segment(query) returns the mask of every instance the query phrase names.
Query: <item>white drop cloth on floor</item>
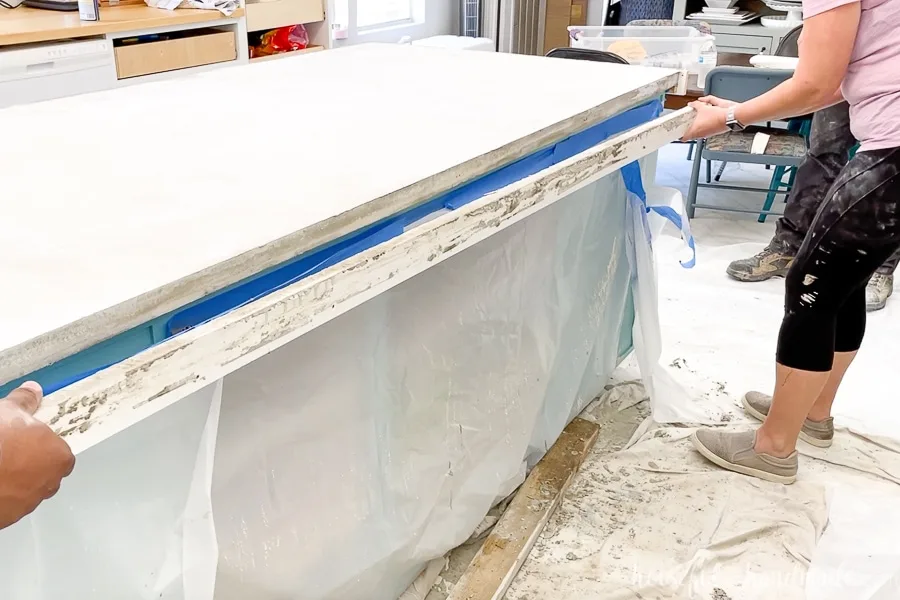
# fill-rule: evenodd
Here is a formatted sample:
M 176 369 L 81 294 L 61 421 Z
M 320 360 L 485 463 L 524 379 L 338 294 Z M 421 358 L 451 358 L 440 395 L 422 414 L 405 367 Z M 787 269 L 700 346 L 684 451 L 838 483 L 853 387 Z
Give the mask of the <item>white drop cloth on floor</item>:
M 617 454 L 589 458 L 507 596 L 509 600 L 551 597 L 556 598 L 744 600 L 881 600 L 900 598 L 900 442 L 896 441 L 900 418 L 900 401 L 889 357 L 897 351 L 894 341 L 900 339 L 900 300 L 890 301 L 886 310 L 871 316 L 865 345 L 839 393 L 836 410 L 839 431 L 834 446 L 826 451 L 801 444 L 801 472 L 796 485 L 772 484 L 719 470 L 696 454 L 687 438 L 698 423 L 742 428 L 756 426 L 740 409 L 740 397 L 750 389 L 771 392 L 774 382 L 774 351 L 783 302 L 783 280 L 748 285 L 730 281 L 723 271 L 730 261 L 757 253 L 771 236 L 772 228 L 748 222 L 699 219 L 693 223 L 699 251 L 697 268 L 685 271 L 674 260 L 680 241 L 664 236 L 656 244 L 663 340 L 662 364 L 688 394 L 656 395 L 655 419 L 671 421 L 671 425 L 652 424 L 630 448 Z M 636 378 L 638 369 L 627 363 L 619 374 L 624 382 Z M 621 391 L 610 395 L 616 401 L 629 401 Z

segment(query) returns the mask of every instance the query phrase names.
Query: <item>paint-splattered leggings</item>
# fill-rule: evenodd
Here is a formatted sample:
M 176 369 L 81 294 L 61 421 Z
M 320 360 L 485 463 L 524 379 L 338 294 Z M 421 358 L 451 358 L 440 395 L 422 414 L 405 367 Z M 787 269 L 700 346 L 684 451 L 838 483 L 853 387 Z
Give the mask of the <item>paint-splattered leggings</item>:
M 866 323 L 865 288 L 870 277 L 900 246 L 900 148 L 859 153 L 844 167 L 818 211 L 786 279 L 785 314 L 778 340 L 777 359 L 780 364 L 801 370 L 823 372 L 832 369 L 834 352 L 851 352 L 859 349 L 864 335 Z

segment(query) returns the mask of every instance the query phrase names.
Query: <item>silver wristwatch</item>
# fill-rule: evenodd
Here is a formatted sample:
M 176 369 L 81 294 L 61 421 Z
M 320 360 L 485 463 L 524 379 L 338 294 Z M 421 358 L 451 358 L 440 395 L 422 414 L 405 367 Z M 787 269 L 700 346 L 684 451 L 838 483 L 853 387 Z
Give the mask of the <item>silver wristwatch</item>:
M 727 109 L 726 116 L 726 125 L 729 130 L 737 132 L 743 131 L 747 127 L 737 119 L 735 115 L 736 105 L 733 105 Z

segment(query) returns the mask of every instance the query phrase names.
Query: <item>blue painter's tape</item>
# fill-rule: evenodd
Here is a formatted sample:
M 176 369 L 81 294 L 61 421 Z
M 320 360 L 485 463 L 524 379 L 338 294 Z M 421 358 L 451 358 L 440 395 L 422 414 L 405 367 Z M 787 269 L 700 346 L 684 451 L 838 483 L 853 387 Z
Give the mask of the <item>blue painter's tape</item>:
M 643 186 L 642 177 L 639 165 L 636 161 L 621 168 L 621 173 L 627 190 L 637 196 L 641 201 L 647 213 L 653 212 L 669 221 L 678 228 L 686 245 L 691 251 L 691 258 L 686 261 L 681 261 L 681 265 L 685 268 L 693 268 L 696 263 L 696 253 L 695 242 L 690 230 L 688 220 L 671 207 L 667 206 L 648 206 L 647 194 Z

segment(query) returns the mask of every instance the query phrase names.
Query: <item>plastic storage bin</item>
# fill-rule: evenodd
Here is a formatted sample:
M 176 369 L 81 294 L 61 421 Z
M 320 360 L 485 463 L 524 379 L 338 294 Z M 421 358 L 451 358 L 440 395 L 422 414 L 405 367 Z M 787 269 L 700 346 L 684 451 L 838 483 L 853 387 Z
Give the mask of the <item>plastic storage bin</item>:
M 716 66 L 716 54 L 715 39 L 713 35 L 705 34 L 690 26 L 569 26 L 570 44 L 573 47 L 601 50 L 616 54 L 637 65 L 663 67 L 683 70 L 698 76 L 698 83 L 702 86 L 705 81 L 706 74 Z

